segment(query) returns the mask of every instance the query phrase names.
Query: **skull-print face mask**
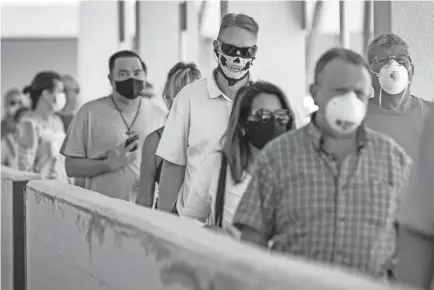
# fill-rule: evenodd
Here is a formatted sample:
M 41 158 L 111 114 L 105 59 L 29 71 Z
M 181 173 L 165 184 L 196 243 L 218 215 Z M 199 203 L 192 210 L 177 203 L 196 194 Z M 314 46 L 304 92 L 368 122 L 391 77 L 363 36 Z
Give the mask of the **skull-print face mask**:
M 217 57 L 218 65 L 218 69 L 226 79 L 228 82 L 229 86 L 233 86 L 238 82 L 248 76 L 248 73 L 253 64 L 254 57 L 244 57 L 240 55 L 236 55 L 232 56 L 226 54 L 218 50 L 214 50 Z

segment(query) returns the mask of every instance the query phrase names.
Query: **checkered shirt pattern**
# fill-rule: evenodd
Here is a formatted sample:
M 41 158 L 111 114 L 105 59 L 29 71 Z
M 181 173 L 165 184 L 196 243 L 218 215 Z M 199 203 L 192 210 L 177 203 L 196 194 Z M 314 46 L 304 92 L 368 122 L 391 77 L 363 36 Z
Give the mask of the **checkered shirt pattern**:
M 287 133 L 270 142 L 258 156 L 252 179 L 240 203 L 233 220 L 235 227 L 247 226 L 256 230 L 274 242 L 273 249 L 291 254 L 348 268 L 376 277 L 383 277 L 391 266 L 396 246 L 394 222 L 399 198 L 407 181 L 413 160 L 393 140 L 363 126 L 358 133 L 359 148 L 358 153 L 348 156 L 339 166 L 332 155 L 327 153 L 321 131 L 312 123 L 294 132 Z

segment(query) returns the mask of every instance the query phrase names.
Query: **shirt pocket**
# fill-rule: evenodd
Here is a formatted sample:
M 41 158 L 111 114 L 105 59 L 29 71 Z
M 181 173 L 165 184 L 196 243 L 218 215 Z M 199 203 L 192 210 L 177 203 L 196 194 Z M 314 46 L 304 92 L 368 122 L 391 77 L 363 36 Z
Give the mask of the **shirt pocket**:
M 368 181 L 369 187 L 368 186 L 369 191 L 367 195 L 366 206 L 368 210 L 368 214 L 367 217 L 369 224 L 376 226 L 384 226 L 389 223 L 393 222 L 396 209 L 397 205 L 396 196 L 394 187 L 386 180 L 380 179 L 371 179 Z

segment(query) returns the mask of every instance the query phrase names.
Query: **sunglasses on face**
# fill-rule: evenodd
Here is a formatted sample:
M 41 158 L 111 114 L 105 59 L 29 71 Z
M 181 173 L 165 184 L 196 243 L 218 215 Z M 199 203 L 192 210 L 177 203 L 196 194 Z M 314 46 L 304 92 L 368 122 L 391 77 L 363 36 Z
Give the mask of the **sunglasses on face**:
M 241 57 L 249 58 L 253 58 L 255 55 L 257 51 L 257 47 L 256 45 L 251 47 L 239 47 L 229 44 L 223 42 L 219 40 L 219 47 L 222 53 L 223 53 L 229 56 L 236 56 L 238 51 Z
M 292 120 L 292 116 L 291 116 L 289 111 L 285 109 L 280 109 L 273 112 L 269 110 L 265 109 L 259 109 L 255 110 L 252 110 L 250 114 L 249 115 L 251 121 L 263 123 L 267 123 L 273 120 L 283 125 L 285 125 L 289 124 Z

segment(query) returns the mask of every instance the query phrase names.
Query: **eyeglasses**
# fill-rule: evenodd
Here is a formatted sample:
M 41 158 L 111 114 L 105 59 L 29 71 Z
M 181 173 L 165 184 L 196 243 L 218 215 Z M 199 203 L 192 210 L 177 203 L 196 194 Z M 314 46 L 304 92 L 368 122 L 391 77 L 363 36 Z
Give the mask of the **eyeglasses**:
M 408 68 L 411 66 L 412 62 L 410 56 L 405 54 L 399 54 L 401 55 L 392 56 L 388 56 L 374 57 L 369 63 L 370 67 L 376 69 L 380 69 L 377 67 L 382 67 L 387 64 L 392 60 L 394 60 L 400 64 Z
M 256 45 L 251 47 L 239 47 L 229 44 L 223 42 L 219 40 L 218 39 L 219 45 L 219 49 L 220 47 L 221 52 L 229 56 L 236 56 L 238 51 L 240 53 L 239 56 L 246 58 L 254 58 L 257 51 L 257 47 Z
M 280 109 L 273 112 L 269 110 L 265 109 L 258 109 L 256 110 L 252 110 L 249 116 L 251 119 L 251 121 L 265 123 L 267 123 L 273 120 L 283 125 L 286 125 L 292 122 L 292 117 L 288 109 Z

